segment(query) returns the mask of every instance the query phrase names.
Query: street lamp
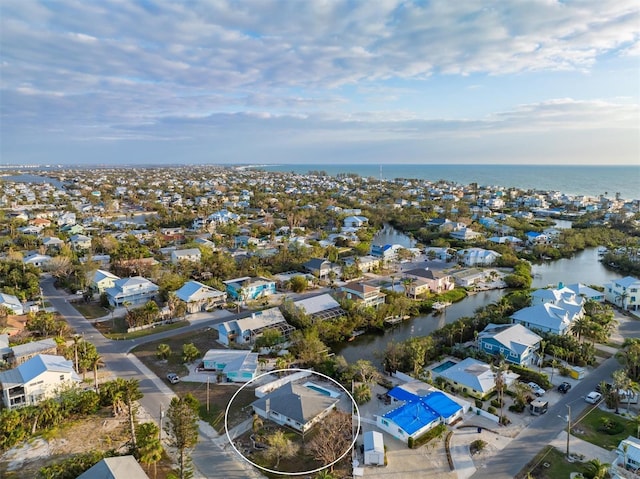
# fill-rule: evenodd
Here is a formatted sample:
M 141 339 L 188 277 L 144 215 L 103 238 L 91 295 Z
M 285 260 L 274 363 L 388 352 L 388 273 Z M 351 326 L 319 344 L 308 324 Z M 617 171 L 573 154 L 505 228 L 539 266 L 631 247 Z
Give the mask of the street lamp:
M 567 422 L 567 433 L 566 452 L 566 456 L 569 461 L 570 459 L 570 446 L 569 442 L 570 440 L 571 418 L 571 408 L 570 404 L 566 404 L 567 409 L 568 407 Z

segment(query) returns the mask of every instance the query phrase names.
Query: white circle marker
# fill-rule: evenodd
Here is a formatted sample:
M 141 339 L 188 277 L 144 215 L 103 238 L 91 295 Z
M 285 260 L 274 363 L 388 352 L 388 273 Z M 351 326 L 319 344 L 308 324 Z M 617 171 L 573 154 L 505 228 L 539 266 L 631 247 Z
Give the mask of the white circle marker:
M 312 470 L 299 472 L 286 472 L 269 469 L 250 460 L 238 450 L 229 434 L 228 421 L 228 416 L 231 404 L 242 389 L 261 378 L 280 372 L 290 372 L 295 371 L 308 372 L 322 377 L 336 384 L 339 388 L 343 390 L 351 400 L 354 407 L 357 419 L 357 427 L 356 431 L 360 431 L 361 419 L 358 406 L 351 393 L 333 378 L 313 370 L 296 368 L 274 370 L 264 373 L 254 378 L 240 387 L 232 397 L 227 406 L 224 418 L 225 433 L 230 444 L 238 455 L 247 462 L 253 466 L 266 472 L 288 476 L 296 476 L 316 473 L 334 465 L 343 459 L 354 447 L 357 440 L 358 434 L 356 433 L 350 446 L 339 458 L 328 464 Z

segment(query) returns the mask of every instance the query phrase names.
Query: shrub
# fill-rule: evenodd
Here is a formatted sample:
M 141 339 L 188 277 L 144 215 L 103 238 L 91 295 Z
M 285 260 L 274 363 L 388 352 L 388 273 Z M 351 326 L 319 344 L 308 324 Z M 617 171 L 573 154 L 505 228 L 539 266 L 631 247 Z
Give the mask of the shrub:
M 506 426 L 510 424 L 511 422 L 507 416 L 504 415 L 500 417 L 499 422 L 501 425 Z
M 486 442 L 480 439 L 478 439 L 473 441 L 470 445 L 470 451 L 471 455 L 475 454 L 481 451 L 487 446 Z
M 491 414 L 495 414 L 496 412 L 496 408 L 492 406 L 489 406 L 487 409 L 487 411 Z
M 518 402 L 517 402 L 508 407 L 509 411 L 514 412 L 521 413 L 524 411 L 525 407 L 524 403 Z
M 498 399 L 493 399 L 491 402 L 491 406 L 492 406 L 497 409 L 498 408 L 502 407 L 500 406 L 502 405 L 500 400 Z
M 616 435 L 624 431 L 625 425 L 618 421 L 607 418 L 603 418 L 602 423 L 598 430 L 608 435 Z
M 484 405 L 483 401 L 479 400 L 480 399 L 475 399 L 475 406 L 480 409 L 482 409 Z

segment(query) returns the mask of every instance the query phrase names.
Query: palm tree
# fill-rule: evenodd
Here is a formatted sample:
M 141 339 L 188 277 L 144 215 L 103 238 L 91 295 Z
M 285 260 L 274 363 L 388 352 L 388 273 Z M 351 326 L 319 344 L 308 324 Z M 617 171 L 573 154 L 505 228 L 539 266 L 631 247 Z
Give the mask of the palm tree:
M 502 424 L 503 411 L 504 403 L 504 391 L 506 387 L 506 374 L 509 369 L 508 365 L 502 358 L 496 367 L 492 365 L 492 369 L 494 373 L 495 388 L 498 392 L 498 398 L 500 402 L 500 424 Z
M 587 462 L 587 469 L 589 474 L 592 479 L 605 479 L 608 475 L 608 471 L 611 464 L 603 463 L 598 459 L 593 459 Z
M 94 387 L 96 392 L 98 392 L 98 368 L 105 365 L 102 357 L 97 353 L 90 358 L 89 357 L 89 362 L 90 366 L 93 370 L 94 376 Z
M 581 341 L 582 337 L 588 333 L 591 328 L 591 322 L 588 316 L 582 316 L 574 321 L 571 327 L 571 332 L 576 336 L 579 341 Z
M 545 340 L 541 340 L 539 344 L 540 344 L 539 349 L 539 370 L 541 370 L 544 360 L 545 350 L 547 343 Z
M 620 391 L 626 391 L 630 385 L 631 381 L 627 375 L 627 372 L 623 369 L 619 369 L 612 373 L 613 384 L 612 391 L 614 395 L 615 405 L 615 413 L 618 414 L 619 413 Z
M 163 344 L 158 345 L 156 354 L 159 358 L 164 360 L 168 359 L 171 355 L 172 351 L 171 352 L 171 347 L 167 344 L 165 343 L 161 343 Z

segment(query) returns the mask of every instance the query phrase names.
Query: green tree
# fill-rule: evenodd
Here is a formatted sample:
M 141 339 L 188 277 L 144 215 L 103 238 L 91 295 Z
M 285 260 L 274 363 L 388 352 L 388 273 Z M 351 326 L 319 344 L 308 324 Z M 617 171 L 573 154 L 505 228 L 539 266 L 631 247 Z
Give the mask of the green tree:
M 147 422 L 138 425 L 136 428 L 136 432 L 138 448 L 138 456 L 141 463 L 147 465 L 147 470 L 148 472 L 152 463 L 154 466 L 154 479 L 157 475 L 157 462 L 162 460 L 163 448 L 159 438 L 159 428 L 155 423 Z
M 171 445 L 177 449 L 179 454 L 179 475 L 180 479 L 186 479 L 192 476 L 189 451 L 195 446 L 198 440 L 198 415 L 197 406 L 194 407 L 194 398 L 189 394 L 184 396 L 174 397 L 167 412 L 167 419 L 166 430 L 171 438 Z
M 299 449 L 299 446 L 288 438 L 283 430 L 279 429 L 267 436 L 266 441 L 268 448 L 263 455 L 269 459 L 275 461 L 274 467 L 276 471 L 279 466 L 280 462 L 283 458 L 290 458 L 296 455 Z
M 182 358 L 185 363 L 189 363 L 194 361 L 199 358 L 201 354 L 198 348 L 192 343 L 188 343 L 183 345 Z
M 171 348 L 167 343 L 163 343 L 158 345 L 156 352 L 156 354 L 158 358 L 164 360 L 168 359 L 171 355 L 172 351 L 171 352 Z

